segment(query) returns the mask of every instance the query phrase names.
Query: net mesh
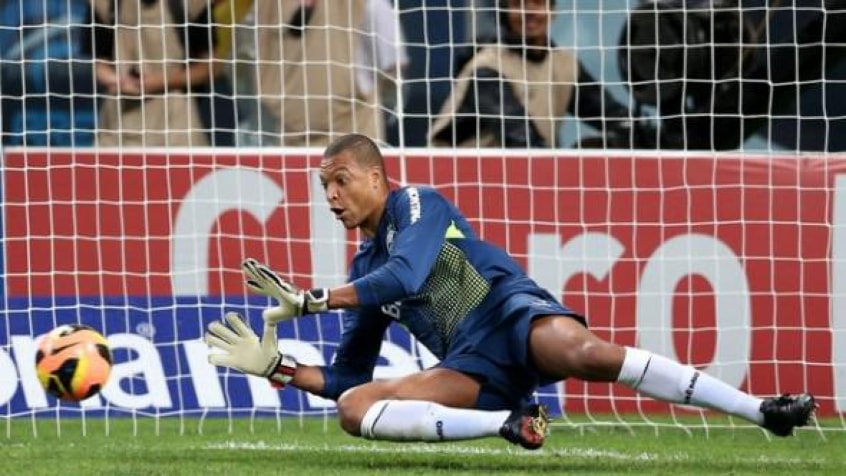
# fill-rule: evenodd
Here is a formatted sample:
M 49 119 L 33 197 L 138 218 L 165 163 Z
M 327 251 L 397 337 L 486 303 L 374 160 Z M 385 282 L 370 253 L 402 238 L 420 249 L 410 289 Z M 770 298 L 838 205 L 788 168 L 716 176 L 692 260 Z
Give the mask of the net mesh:
M 0 414 L 10 417 L 333 416 L 335 403 L 290 389 L 278 393 L 262 381 L 209 366 L 201 339 L 205 326 L 228 310 L 241 310 L 258 329 L 261 310 L 271 302 L 246 294 L 239 263 L 247 255 L 261 259 L 303 287 L 343 283 L 360 235 L 342 230 L 327 212 L 316 170 L 326 142 L 349 131 L 367 132 L 383 144 L 394 185 L 430 184 L 459 205 L 482 236 L 506 248 L 537 282 L 587 317 L 594 332 L 619 344 L 641 346 L 703 369 L 742 389 L 764 396 L 808 390 L 816 394 L 832 429 L 842 429 L 846 395 L 846 319 L 843 305 L 843 160 L 843 7 L 834 1 L 670 0 L 557 0 L 547 17 L 544 2 L 524 2 L 531 14 L 517 14 L 516 1 L 420 0 L 328 2 L 164 1 L 7 0 L 0 3 L 3 176 L 3 266 L 0 368 L 9 378 L 0 387 Z M 33 368 L 37 336 L 66 322 L 83 322 L 104 332 L 116 354 L 112 383 L 99 395 L 80 404 L 59 403 L 41 391 Z M 652 402 L 618 386 L 570 381 L 541 388 L 536 397 L 558 414 L 595 424 L 698 425 L 713 425 L 711 413 Z M 280 326 L 280 344 L 302 363 L 326 364 L 332 361 L 344 323 L 338 314 L 331 313 Z M 386 335 L 375 377 L 398 377 L 437 363 L 433 355 L 396 325 Z M 555 50 L 526 40 L 546 24 Z

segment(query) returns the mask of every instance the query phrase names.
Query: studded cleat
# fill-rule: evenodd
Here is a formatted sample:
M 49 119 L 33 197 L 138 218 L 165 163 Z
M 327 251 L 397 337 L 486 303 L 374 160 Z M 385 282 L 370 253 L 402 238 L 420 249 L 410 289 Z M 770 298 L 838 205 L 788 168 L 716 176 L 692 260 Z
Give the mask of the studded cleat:
M 499 431 L 500 435 L 512 443 L 521 445 L 524 448 L 532 450 L 540 448 L 543 444 L 548 431 L 549 418 L 547 410 L 544 406 L 536 404 L 532 404 L 512 412 L 503 424 Z
M 762 426 L 778 436 L 791 436 L 794 428 L 806 425 L 818 406 L 813 395 L 803 393 L 796 395 L 785 394 L 778 397 L 765 399 L 759 408 L 764 417 L 764 422 Z

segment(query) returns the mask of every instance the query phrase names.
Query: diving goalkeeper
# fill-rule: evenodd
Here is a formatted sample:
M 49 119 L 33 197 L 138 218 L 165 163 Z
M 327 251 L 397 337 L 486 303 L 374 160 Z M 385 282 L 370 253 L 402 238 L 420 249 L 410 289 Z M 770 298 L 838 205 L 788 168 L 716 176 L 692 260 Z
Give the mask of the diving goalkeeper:
M 546 438 L 548 419 L 545 408 L 530 402 L 536 387 L 568 378 L 617 383 L 659 400 L 719 410 L 759 425 L 780 436 L 791 435 L 795 427 L 806 425 L 817 406 L 812 395 L 800 394 L 761 399 L 743 392 L 692 367 L 640 349 L 621 346 L 598 338 L 587 328 L 585 320 L 531 280 L 510 256 L 499 248 L 479 239 L 462 213 L 434 189 L 421 187 L 390 188 L 379 148 L 366 136 L 350 133 L 327 146 L 319 174 L 331 211 L 347 230 L 358 228 L 365 238 L 353 260 L 349 282 L 338 287 L 301 290 L 252 258 L 243 262 L 248 288 L 278 300 L 278 306 L 264 311 L 264 334 L 261 341 L 236 312 L 210 324 L 205 339 L 214 349 L 209 362 L 266 378 L 278 386 L 289 385 L 336 401 L 340 424 L 347 433 L 365 438 L 395 441 L 444 441 L 499 436 L 529 449 L 540 448 Z M 281 321 L 332 309 L 344 309 L 344 329 L 335 361 L 329 366 L 301 365 L 278 349 L 276 326 Z M 435 367 L 396 379 L 372 380 L 384 333 L 395 319 L 441 360 Z

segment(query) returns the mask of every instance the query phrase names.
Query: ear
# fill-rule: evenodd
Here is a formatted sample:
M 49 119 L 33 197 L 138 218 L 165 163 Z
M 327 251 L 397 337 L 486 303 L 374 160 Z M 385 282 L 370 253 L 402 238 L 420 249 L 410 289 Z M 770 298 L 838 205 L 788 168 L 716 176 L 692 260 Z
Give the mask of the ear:
M 382 183 L 383 179 L 383 174 L 382 170 L 378 167 L 371 167 L 369 174 L 370 183 L 372 187 L 376 188 Z

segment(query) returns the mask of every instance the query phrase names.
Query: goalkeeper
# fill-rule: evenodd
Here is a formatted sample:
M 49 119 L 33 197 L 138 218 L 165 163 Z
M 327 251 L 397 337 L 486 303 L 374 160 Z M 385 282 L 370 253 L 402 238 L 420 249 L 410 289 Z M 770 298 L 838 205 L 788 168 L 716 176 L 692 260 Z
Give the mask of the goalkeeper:
M 500 249 L 479 239 L 462 213 L 434 189 L 419 187 L 390 188 L 379 149 L 369 137 L 350 133 L 327 146 L 319 173 L 331 211 L 346 229 L 359 229 L 365 238 L 353 261 L 349 283 L 329 289 L 300 290 L 252 258 L 243 263 L 249 289 L 277 299 L 279 306 L 264 311 L 264 335 L 260 340 L 235 312 L 209 325 L 206 342 L 217 350 L 210 355 L 210 362 L 269 379 L 278 386 L 290 385 L 336 401 L 341 427 L 351 435 L 390 441 L 444 441 L 499 436 L 531 450 L 544 443 L 548 422 L 545 408 L 529 402 L 538 386 L 573 377 L 588 381 L 617 382 L 659 400 L 714 409 L 754 422 L 780 436 L 790 435 L 795 427 L 807 424 L 816 406 L 813 396 L 802 394 L 759 399 L 691 367 L 641 349 L 621 346 L 598 338 L 586 327 L 585 320 L 531 280 L 511 257 Z M 332 309 L 344 309 L 344 329 L 335 361 L 329 366 L 304 366 L 278 350 L 277 322 Z M 384 332 L 395 319 L 441 360 L 435 367 L 393 380 L 372 380 Z

